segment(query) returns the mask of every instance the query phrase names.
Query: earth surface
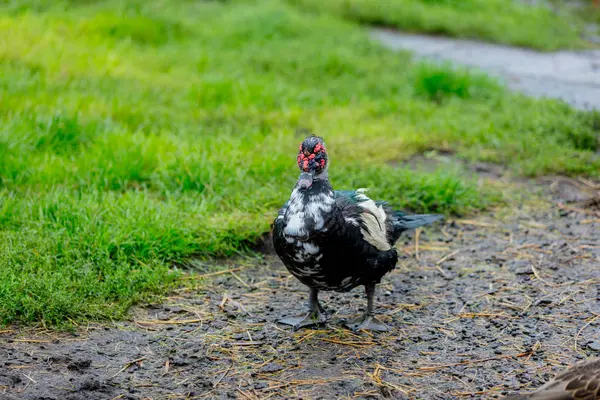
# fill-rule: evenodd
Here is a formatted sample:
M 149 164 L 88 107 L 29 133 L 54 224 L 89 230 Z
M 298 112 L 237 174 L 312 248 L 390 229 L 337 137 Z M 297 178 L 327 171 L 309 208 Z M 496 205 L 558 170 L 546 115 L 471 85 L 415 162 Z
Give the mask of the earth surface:
M 58 400 L 95 399 L 303 399 L 364 398 L 425 399 L 498 398 L 510 393 L 534 389 L 574 362 L 600 355 L 600 209 L 596 198 L 600 189 L 597 183 L 557 177 L 534 180 L 512 180 L 500 167 L 481 164 L 468 167 L 480 176 L 482 184 L 506 185 L 512 192 L 538 192 L 536 196 L 525 194 L 519 208 L 489 212 L 475 218 L 447 220 L 417 234 L 406 235 L 397 245 L 402 259 L 377 289 L 377 313 L 392 328 L 388 333 L 351 332 L 343 327 L 342 319 L 360 314 L 367 303 L 360 287 L 347 294 L 324 293 L 320 296 L 330 315 L 327 326 L 294 332 L 276 322 L 278 318 L 303 312 L 308 291 L 287 272 L 267 244 L 259 256 L 219 262 L 220 268 L 198 261 L 193 263 L 196 271 L 186 276 L 199 284 L 178 289 L 162 304 L 135 308 L 129 321 L 78 326 L 73 333 L 60 333 L 40 328 L 9 327 L 0 332 L 0 399 Z M 431 159 L 417 158 L 410 162 L 411 168 L 431 167 Z M 439 158 L 434 163 L 453 161 Z

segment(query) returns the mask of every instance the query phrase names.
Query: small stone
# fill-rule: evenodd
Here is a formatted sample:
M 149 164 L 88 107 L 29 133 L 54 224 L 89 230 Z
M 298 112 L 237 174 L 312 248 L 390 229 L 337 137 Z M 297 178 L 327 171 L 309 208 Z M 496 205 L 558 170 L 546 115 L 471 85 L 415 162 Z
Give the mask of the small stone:
M 283 369 L 283 366 L 277 363 L 272 363 L 269 363 L 264 366 L 260 368 L 260 372 L 265 373 L 270 373 L 279 371 Z
M 587 344 L 588 348 L 594 351 L 600 351 L 600 341 L 594 341 Z

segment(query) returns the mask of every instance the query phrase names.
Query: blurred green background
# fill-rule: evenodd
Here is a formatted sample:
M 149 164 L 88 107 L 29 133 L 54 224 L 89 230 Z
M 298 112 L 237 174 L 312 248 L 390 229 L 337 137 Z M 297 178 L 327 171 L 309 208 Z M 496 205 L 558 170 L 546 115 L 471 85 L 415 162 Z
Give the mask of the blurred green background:
M 120 318 L 131 304 L 162 294 L 178 282 L 179 272 L 169 267 L 195 257 L 231 256 L 247 250 L 265 232 L 291 190 L 298 173 L 294 162 L 298 144 L 308 130 L 325 137 L 332 162 L 330 175 L 335 188 L 370 187 L 372 195 L 413 211 L 466 215 L 512 200 L 496 188 L 480 185 L 463 167 L 425 172 L 397 167 L 414 155 L 432 151 L 450 151 L 459 159 L 501 163 L 516 174 L 531 176 L 554 174 L 599 176 L 598 113 L 580 112 L 556 101 L 530 99 L 506 91 L 501 84 L 485 76 L 455 68 L 414 61 L 408 53 L 392 53 L 369 39 L 366 23 L 413 31 L 474 38 L 546 50 L 590 47 L 580 36 L 584 18 L 575 12 L 560 15 L 544 7 L 531 7 L 507 0 L 399 0 L 384 2 L 374 0 L 158 1 L 31 1 L 0 2 L 0 323 L 40 322 L 59 326 L 70 320 Z M 584 13 L 589 20 L 598 14 Z

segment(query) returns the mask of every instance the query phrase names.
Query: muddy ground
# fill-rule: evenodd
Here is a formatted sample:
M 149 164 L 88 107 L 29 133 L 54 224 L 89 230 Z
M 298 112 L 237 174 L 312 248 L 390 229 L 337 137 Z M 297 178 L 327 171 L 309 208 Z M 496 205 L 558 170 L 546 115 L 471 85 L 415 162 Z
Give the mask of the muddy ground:
M 343 318 L 361 313 L 366 303 L 360 288 L 346 294 L 325 294 L 321 296 L 331 315 L 329 326 L 295 332 L 275 321 L 282 316 L 302 312 L 307 291 L 287 273 L 279 261 L 268 254 L 263 258 L 228 261 L 224 273 L 214 274 L 209 266 L 197 263 L 198 268 L 207 268 L 205 286 L 182 288 L 163 304 L 133 310 L 131 321 L 81 326 L 75 334 L 13 327 L 0 333 L 0 399 L 68 400 L 73 399 L 230 399 L 302 398 L 309 399 L 358 398 L 439 399 L 462 398 L 499 398 L 505 394 L 537 387 L 567 365 L 600 354 L 600 210 L 589 202 L 564 204 L 568 201 L 583 201 L 577 187 L 589 190 L 589 183 L 562 181 L 551 186 L 555 194 L 508 212 L 492 212 L 471 220 L 448 221 L 418 235 L 407 236 L 399 245 L 402 257 L 396 270 L 383 279 L 377 298 L 377 309 L 382 319 L 393 328 L 388 334 L 352 333 L 340 326 Z M 484 167 L 479 172 L 497 180 L 502 177 Z M 537 181 L 536 186 L 548 189 L 550 181 Z

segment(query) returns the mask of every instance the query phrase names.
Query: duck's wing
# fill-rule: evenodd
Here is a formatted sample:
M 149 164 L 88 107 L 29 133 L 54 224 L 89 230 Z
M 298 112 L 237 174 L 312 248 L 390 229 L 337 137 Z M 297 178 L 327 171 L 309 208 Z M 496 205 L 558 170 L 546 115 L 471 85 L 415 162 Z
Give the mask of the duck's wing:
M 359 228 L 363 239 L 381 251 L 389 251 L 394 243 L 390 240 L 393 229 L 392 224 L 387 212 L 382 205 L 378 205 L 371 199 L 364 194 L 365 189 L 359 189 L 355 191 L 335 191 L 335 201 L 341 212 L 345 223 L 349 225 L 353 225 Z
M 274 222 L 274 224 L 282 223 L 285 217 L 290 201 L 286 201 L 284 205 L 279 209 L 278 214 Z
M 593 400 L 600 399 L 600 359 L 596 359 L 578 364 L 561 373 L 534 392 L 524 396 L 518 397 L 508 397 L 512 399 L 549 400 Z
M 335 196 L 336 202 L 340 208 L 346 222 L 360 227 L 364 238 L 366 240 L 380 250 L 388 250 L 393 246 L 400 236 L 402 232 L 435 222 L 444 216 L 430 214 L 410 215 L 394 210 L 385 201 L 377 201 L 370 199 L 365 193 L 367 189 L 359 189 L 355 191 L 336 191 Z
M 284 221 L 285 215 L 287 211 L 289 203 L 289 199 L 280 209 L 276 218 L 273 223 L 272 228 L 273 232 L 272 233 L 272 239 L 274 247 L 278 255 L 280 254 L 280 250 L 285 246 L 285 240 L 283 236 Z

